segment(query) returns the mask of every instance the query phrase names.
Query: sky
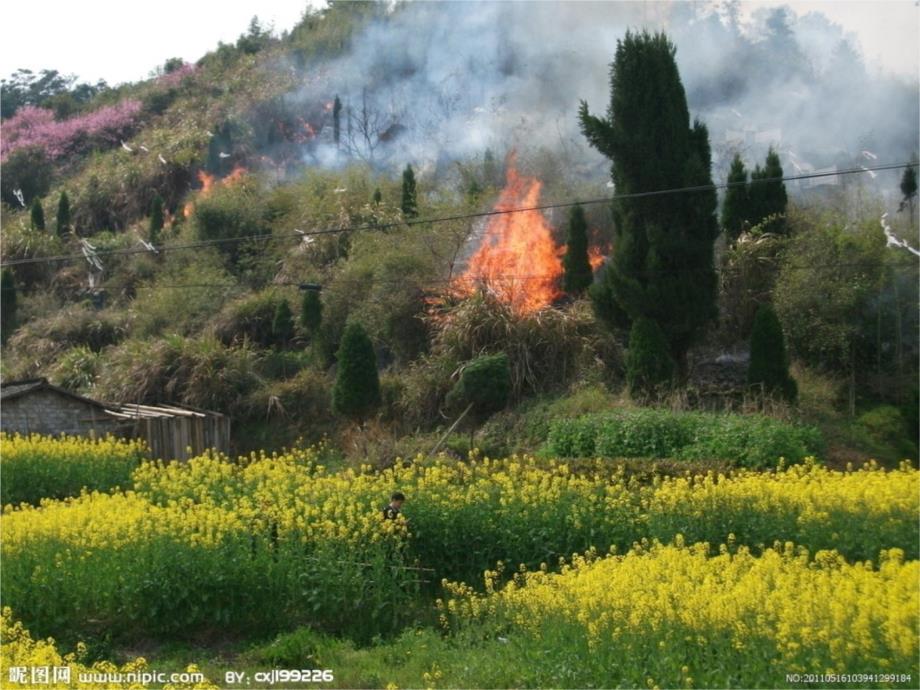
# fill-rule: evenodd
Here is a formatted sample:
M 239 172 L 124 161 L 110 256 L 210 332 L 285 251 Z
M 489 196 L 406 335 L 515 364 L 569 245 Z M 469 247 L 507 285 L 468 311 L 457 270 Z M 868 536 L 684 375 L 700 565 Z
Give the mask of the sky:
M 6 8 L 7 28 L 0 49 L 0 75 L 6 76 L 21 67 L 36 71 L 47 68 L 78 76 L 81 81 L 93 82 L 101 78 L 112 84 L 146 78 L 155 67 L 171 57 L 180 57 L 192 62 L 217 46 L 218 41 L 232 42 L 245 31 L 254 13 L 279 32 L 295 25 L 308 5 L 324 5 L 323 0 L 160 0 L 146 3 L 105 0 L 28 0 Z M 742 17 L 749 18 L 758 8 L 788 4 L 799 16 L 817 10 L 855 35 L 869 66 L 916 78 L 920 48 L 920 9 L 916 0 L 817 0 L 793 2 L 769 1 L 742 1 Z M 15 24 L 24 30 L 9 30 Z

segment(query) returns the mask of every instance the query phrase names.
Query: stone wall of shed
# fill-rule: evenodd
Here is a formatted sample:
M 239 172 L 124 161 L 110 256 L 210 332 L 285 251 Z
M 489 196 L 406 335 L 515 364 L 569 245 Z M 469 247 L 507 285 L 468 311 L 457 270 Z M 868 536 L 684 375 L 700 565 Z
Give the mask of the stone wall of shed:
M 71 434 L 88 435 L 93 431 L 100 436 L 110 433 L 115 433 L 119 427 L 118 421 L 106 416 L 102 410 L 85 402 L 46 389 L 30 392 L 2 403 L 0 410 L 0 430 L 9 433 L 36 433 L 55 435 L 63 433 Z

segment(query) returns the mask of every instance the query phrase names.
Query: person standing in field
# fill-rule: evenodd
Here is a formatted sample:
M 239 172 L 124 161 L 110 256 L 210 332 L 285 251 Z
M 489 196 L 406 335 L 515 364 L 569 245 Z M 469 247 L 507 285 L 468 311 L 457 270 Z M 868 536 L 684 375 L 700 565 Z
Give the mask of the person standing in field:
M 402 492 L 396 491 L 391 496 L 390 503 L 383 508 L 383 515 L 384 519 L 395 520 L 400 513 L 403 504 L 405 500 L 405 496 Z

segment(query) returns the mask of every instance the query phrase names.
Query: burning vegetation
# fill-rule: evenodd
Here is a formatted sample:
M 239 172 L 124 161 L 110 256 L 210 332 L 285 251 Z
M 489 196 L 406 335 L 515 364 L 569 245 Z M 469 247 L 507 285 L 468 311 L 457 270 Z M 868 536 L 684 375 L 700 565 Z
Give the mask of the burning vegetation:
M 563 274 L 563 260 L 566 250 L 565 244 L 557 244 L 552 228 L 543 213 L 539 210 L 542 182 L 534 177 L 523 175 L 517 170 L 515 156 L 511 155 L 507 164 L 506 182 L 482 235 L 478 246 L 470 257 L 465 271 L 457 280 L 455 286 L 461 294 L 469 294 L 479 288 L 483 288 L 522 314 L 532 313 L 552 305 L 564 295 L 561 285 Z M 597 270 L 604 261 L 603 253 L 595 246 L 589 249 L 589 262 L 593 270 Z
M 197 175 L 198 179 L 202 186 L 197 195 L 197 199 L 204 199 L 209 197 L 216 185 L 229 186 L 235 185 L 241 181 L 248 171 L 245 167 L 237 165 L 227 176 L 218 180 L 215 175 L 210 174 L 203 170 L 198 171 Z M 194 201 L 188 201 L 183 208 L 183 214 L 185 218 L 190 218 L 195 209 L 195 205 Z

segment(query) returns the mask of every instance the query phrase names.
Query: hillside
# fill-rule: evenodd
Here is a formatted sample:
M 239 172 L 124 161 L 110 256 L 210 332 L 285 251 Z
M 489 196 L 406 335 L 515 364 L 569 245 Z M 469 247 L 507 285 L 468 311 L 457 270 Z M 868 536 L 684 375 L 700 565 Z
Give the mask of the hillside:
M 567 41 L 592 37 L 581 21 L 572 39 L 561 39 L 546 27 L 545 7 L 522 16 L 513 8 L 489 7 L 481 33 L 453 8 L 334 2 L 278 36 L 253 23 L 234 45 L 221 45 L 192 65 L 170 59 L 147 81 L 101 89 L 93 96 L 23 106 L 3 120 L 3 265 L 11 270 L 15 307 L 4 314 L 3 380 L 38 376 L 103 401 L 151 403 L 173 401 L 230 413 L 238 451 L 328 440 L 337 453 L 382 463 L 432 448 L 461 411 L 448 397 L 467 365 L 482 354 L 507 353 L 512 381 L 508 402 L 495 417 L 481 416 L 478 444 L 495 453 L 540 449 L 547 440 L 547 424 L 558 414 L 571 416 L 649 402 L 627 391 L 628 330 L 603 320 L 603 301 L 562 285 L 571 204 L 584 201 L 590 269 L 598 286 L 617 252 L 607 161 L 578 132 L 578 98 L 604 103 L 609 49 L 592 41 L 579 55 L 566 51 Z M 916 263 L 908 252 L 886 243 L 878 221 L 885 211 L 894 237 L 916 238 L 916 214 L 897 213 L 899 169 L 790 182 L 783 230 L 755 223 L 738 241 L 726 231 L 715 242 L 719 316 L 694 338 L 674 388 L 656 399 L 678 409 L 763 410 L 763 401 L 747 387 L 749 344 L 757 305 L 773 301 L 782 320 L 799 392 L 797 406 L 767 405 L 776 417 L 821 426 L 835 460 L 916 458 Z M 902 121 L 880 111 L 861 114 L 876 124 L 868 134 L 856 126 L 812 136 L 845 67 L 855 89 L 870 89 L 893 102 L 911 104 L 912 85 L 891 77 L 873 79 L 833 26 L 766 23 L 762 35 L 744 39 L 731 24 L 677 7 L 670 18 L 691 109 L 709 124 L 713 179 L 720 183 L 735 152 L 753 169 L 774 138 L 786 176 L 834 167 L 840 171 L 909 160 L 918 147 L 907 104 Z M 380 405 L 358 424 L 332 405 L 340 339 L 349 321 L 360 322 L 373 343 L 380 374 Z M 720 61 L 771 66 L 753 88 L 729 71 L 693 68 L 699 49 L 688 37 L 702 33 L 734 45 L 717 56 Z M 803 40 L 808 28 L 840 42 L 831 60 L 819 63 Z M 817 284 L 833 306 L 818 325 L 804 319 Z M 793 119 L 794 90 L 777 87 L 819 77 Z M 470 431 L 461 426 L 445 442 L 464 455 Z M 415 177 L 408 199 L 402 172 L 410 165 Z M 35 227 L 34 204 L 43 207 L 44 228 Z M 519 35 L 546 39 L 543 53 Z M 70 211 L 61 219 L 58 204 L 66 192 Z M 761 111 L 758 120 L 732 121 L 750 111 Z M 508 34 L 508 20 L 521 21 L 518 34 Z M 506 213 L 549 204 L 545 211 Z M 467 62 L 448 63 L 452 50 Z

